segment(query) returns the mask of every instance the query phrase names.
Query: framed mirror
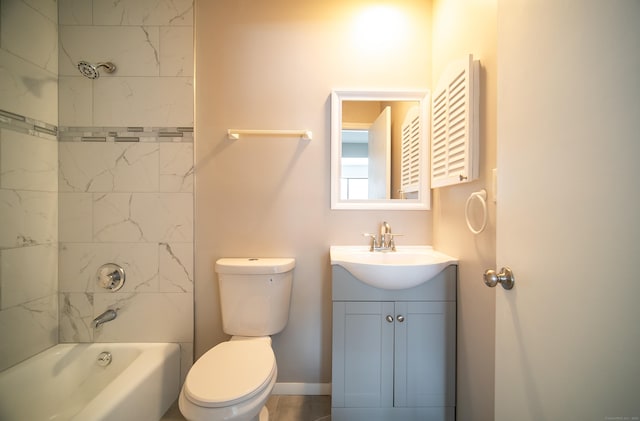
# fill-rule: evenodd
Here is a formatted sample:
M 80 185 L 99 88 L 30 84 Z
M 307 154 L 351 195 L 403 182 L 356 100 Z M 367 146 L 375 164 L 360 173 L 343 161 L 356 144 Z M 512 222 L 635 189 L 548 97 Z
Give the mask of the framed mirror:
M 430 209 L 430 194 L 428 161 L 429 141 L 429 127 L 428 123 L 429 91 L 350 91 L 336 90 L 332 92 L 331 107 L 331 209 L 402 210 L 421 210 Z

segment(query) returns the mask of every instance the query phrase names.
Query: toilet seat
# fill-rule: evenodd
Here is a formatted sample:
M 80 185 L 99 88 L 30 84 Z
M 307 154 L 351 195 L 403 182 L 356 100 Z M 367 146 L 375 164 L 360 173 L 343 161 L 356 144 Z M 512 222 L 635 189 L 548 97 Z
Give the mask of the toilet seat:
M 270 381 L 276 369 L 275 357 L 270 346 L 262 340 L 240 340 L 220 343 L 197 360 L 187 375 L 183 389 L 187 399 L 199 406 L 212 408 L 230 406 L 251 398 L 260 392 Z

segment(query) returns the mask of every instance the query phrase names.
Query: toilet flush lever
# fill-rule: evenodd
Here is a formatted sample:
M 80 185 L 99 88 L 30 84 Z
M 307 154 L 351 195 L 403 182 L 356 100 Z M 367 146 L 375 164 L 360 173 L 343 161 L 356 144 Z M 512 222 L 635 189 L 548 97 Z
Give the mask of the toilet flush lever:
M 507 267 L 503 267 L 499 273 L 492 269 L 489 269 L 485 271 L 483 276 L 484 282 L 487 286 L 491 287 L 495 287 L 499 282 L 505 290 L 509 290 L 513 288 L 515 282 L 515 278 L 511 269 Z

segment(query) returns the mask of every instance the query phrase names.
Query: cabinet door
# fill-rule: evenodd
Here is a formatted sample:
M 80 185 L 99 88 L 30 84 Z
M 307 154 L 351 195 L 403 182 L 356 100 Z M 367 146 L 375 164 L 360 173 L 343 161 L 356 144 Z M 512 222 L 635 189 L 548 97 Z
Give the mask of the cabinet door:
M 387 322 L 386 317 L 394 315 L 394 304 L 390 302 L 333 302 L 333 356 L 332 407 L 391 407 L 393 403 L 393 365 L 394 323 Z
M 401 407 L 454 406 L 455 402 L 455 303 L 451 302 L 395 302 L 395 372 L 394 381 L 395 393 L 394 406 Z M 403 322 L 398 321 L 403 318 Z

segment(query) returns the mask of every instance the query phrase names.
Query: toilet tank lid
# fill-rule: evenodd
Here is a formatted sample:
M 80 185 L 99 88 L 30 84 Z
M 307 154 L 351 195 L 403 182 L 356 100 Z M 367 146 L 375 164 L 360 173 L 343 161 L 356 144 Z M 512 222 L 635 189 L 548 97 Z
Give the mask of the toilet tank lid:
M 295 266 L 295 258 L 221 258 L 216 261 L 215 269 L 217 273 L 232 274 L 271 274 L 284 273 L 292 270 Z

